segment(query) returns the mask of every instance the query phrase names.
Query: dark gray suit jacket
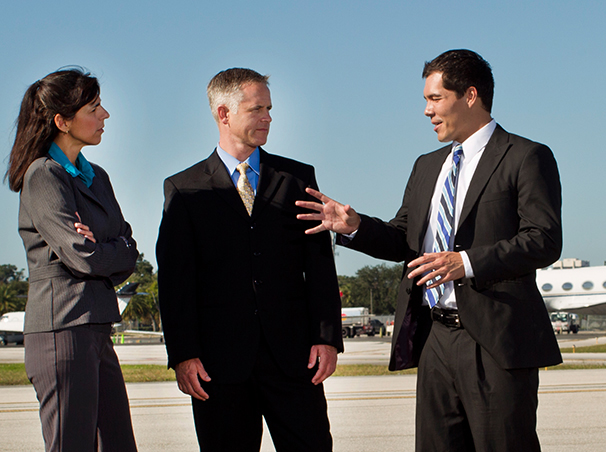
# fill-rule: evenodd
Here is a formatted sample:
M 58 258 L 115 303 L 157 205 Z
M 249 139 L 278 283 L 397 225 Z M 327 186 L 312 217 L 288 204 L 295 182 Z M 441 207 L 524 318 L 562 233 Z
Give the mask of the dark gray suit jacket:
M 306 235 L 304 231 L 310 226 L 295 217 L 304 210 L 295 206 L 295 200 L 311 198 L 304 190 L 309 186 L 317 188 L 313 167 L 296 161 L 267 153 L 261 149 L 259 181 L 251 217 L 247 212 L 226 168 L 216 152 L 207 159 L 167 179 L 164 186 L 165 206 L 157 246 L 160 306 L 170 367 L 191 358 L 199 358 L 215 383 L 235 383 L 247 380 L 255 364 L 262 335 L 276 360 L 286 374 L 307 379 L 314 373 L 306 368 L 311 346 L 317 344 L 329 344 L 342 351 L 340 298 L 329 234 Z
M 26 251 L 29 270 L 29 290 L 25 321 L 25 333 L 49 331 L 89 323 L 105 323 L 121 321 L 113 286 L 125 281 L 134 269 L 138 254 L 129 223 L 125 222 L 113 192 L 107 173 L 100 167 L 93 164 L 95 176 L 89 189 L 78 177 L 74 178 L 58 163 L 47 156 L 35 160 L 26 172 L 20 198 L 19 229 Z M 76 212 L 80 215 L 83 224 L 89 226 L 97 242 L 93 243 L 77 233 L 73 225 L 79 221 Z
M 497 363 L 504 368 L 541 367 L 561 363 L 561 355 L 541 296 L 536 286 L 535 271 L 552 263 L 560 256 L 562 244 L 561 213 L 561 189 L 556 162 L 548 147 L 508 133 L 498 125 L 487 145 L 468 189 L 454 241 L 455 251 L 466 251 L 475 274 L 475 278 L 455 281 L 455 291 L 461 322 L 474 340 L 490 353 Z M 365 216 L 355 237 L 347 246 L 378 258 L 408 263 L 420 255 L 427 227 L 431 199 L 439 172 L 451 149 L 450 145 L 418 158 L 406 188 L 402 205 L 395 218 L 388 223 Z M 391 370 L 416 366 L 431 324 L 427 316 L 419 315 L 423 291 L 405 276 L 412 270 L 405 268 L 399 291 L 390 365 Z

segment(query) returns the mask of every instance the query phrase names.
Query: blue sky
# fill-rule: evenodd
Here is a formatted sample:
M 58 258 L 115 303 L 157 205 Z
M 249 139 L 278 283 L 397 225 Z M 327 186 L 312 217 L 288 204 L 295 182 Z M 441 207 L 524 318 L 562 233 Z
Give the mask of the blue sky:
M 36 80 L 65 65 L 82 65 L 100 78 L 103 104 L 112 115 L 107 121 L 101 145 L 84 149 L 85 156 L 107 169 L 126 218 L 132 225 L 140 249 L 155 266 L 154 247 L 163 204 L 162 179 L 209 156 L 219 137 L 206 100 L 205 86 L 214 74 L 229 67 L 249 67 L 270 76 L 273 122 L 266 150 L 315 165 L 319 186 L 326 194 L 368 214 L 388 220 L 396 213 L 415 158 L 440 146 L 424 111 L 422 69 L 424 62 L 451 48 L 472 48 L 492 64 L 496 83 L 493 116 L 506 130 L 550 145 L 558 161 L 563 187 L 564 257 L 579 257 L 599 266 L 606 260 L 604 192 L 606 157 L 600 137 L 604 126 L 606 55 L 606 3 L 599 1 L 380 1 L 215 1 L 56 1 L 25 0 L 3 3 L 0 19 L 0 154 L 4 173 L 14 134 L 14 124 L 25 89 Z M 26 268 L 25 254 L 17 231 L 18 197 L 5 185 L 0 188 L 0 263 Z M 353 275 L 360 267 L 381 262 L 339 247 L 336 265 L 340 274 Z

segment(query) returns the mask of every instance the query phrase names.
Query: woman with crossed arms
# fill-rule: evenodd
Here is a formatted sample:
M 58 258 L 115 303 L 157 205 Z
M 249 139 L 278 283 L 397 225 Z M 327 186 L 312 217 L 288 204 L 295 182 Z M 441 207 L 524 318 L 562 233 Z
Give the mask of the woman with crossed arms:
M 30 86 L 24 95 L 17 123 L 17 129 L 6 175 L 11 190 L 20 193 L 19 230 L 26 251 L 29 270 L 29 291 L 25 320 L 25 364 L 28 377 L 34 385 L 40 405 L 40 415 L 47 452 L 136 451 L 125 384 L 110 336 L 113 322 L 121 321 L 114 287 L 127 279 L 134 269 L 138 255 L 130 226 L 124 219 L 107 175 L 101 167 L 88 162 L 80 152 L 83 146 L 100 144 L 105 119 L 110 115 L 101 105 L 99 85 L 97 79 L 77 67 L 53 72 Z

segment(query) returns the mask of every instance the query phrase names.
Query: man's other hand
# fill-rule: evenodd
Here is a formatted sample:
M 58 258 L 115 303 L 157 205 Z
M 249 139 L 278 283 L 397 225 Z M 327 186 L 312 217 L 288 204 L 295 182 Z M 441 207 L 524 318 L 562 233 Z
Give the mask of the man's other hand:
M 336 368 L 337 360 L 337 350 L 334 346 L 321 344 L 312 346 L 311 348 L 308 365 L 309 369 L 313 368 L 318 361 L 318 369 L 311 382 L 315 385 L 322 383 L 328 377 L 333 374 Z
M 434 281 L 426 288 L 433 288 L 448 282 L 463 278 L 465 275 L 465 270 L 463 260 L 459 252 L 450 252 L 428 253 L 412 261 L 408 265 L 409 268 L 418 267 L 407 275 L 409 279 L 413 279 L 418 276 L 422 276 L 416 284 L 420 286 L 430 280 Z
M 176 365 L 175 369 L 178 386 L 181 391 L 197 399 L 205 401 L 210 397 L 204 390 L 201 385 L 200 380 L 208 382 L 212 379 L 205 370 L 199 358 L 194 358 L 182 362 Z

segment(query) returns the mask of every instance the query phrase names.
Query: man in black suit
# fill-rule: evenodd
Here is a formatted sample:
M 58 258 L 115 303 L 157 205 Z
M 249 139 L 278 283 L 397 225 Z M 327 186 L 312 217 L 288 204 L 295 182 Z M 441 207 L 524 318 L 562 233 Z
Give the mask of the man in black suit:
M 210 82 L 207 90 L 211 109 L 219 128 L 220 143 L 209 158 L 165 180 L 165 206 L 157 247 L 161 312 L 170 367 L 175 368 L 179 389 L 192 396 L 194 418 L 201 451 L 259 451 L 264 416 L 277 451 L 332 451 L 332 443 L 322 382 L 335 371 L 338 352 L 342 352 L 340 299 L 329 232 L 314 236 L 305 235 L 305 227 L 295 216 L 304 211 L 294 205 L 301 196 L 313 199 L 304 192 L 307 187 L 317 188 L 313 167 L 296 161 L 269 154 L 260 148 L 267 140 L 271 118 L 271 100 L 267 77 L 248 69 L 235 68 L 218 73 Z
M 536 427 L 538 368 L 562 362 L 545 306 L 535 283 L 535 270 L 553 263 L 560 255 L 562 242 L 561 219 L 561 190 L 556 163 L 549 147 L 506 132 L 490 117 L 494 86 L 490 65 L 472 50 L 455 50 L 446 52 L 424 65 L 426 112 L 440 141 L 453 143 L 417 159 L 406 188 L 403 203 L 395 218 L 388 222 L 362 215 L 314 190 L 307 190 L 325 204 L 298 202 L 297 206 L 315 209 L 317 213 L 300 215 L 299 219 L 320 220 L 323 224 L 309 230 L 308 234 L 329 229 L 341 233 L 340 243 L 378 258 L 406 262 L 398 298 L 390 371 L 419 366 L 417 389 L 416 451 L 539 451 Z M 433 288 L 439 288 L 436 306 L 430 309 Z M 441 249 L 438 241 L 447 242 Z

